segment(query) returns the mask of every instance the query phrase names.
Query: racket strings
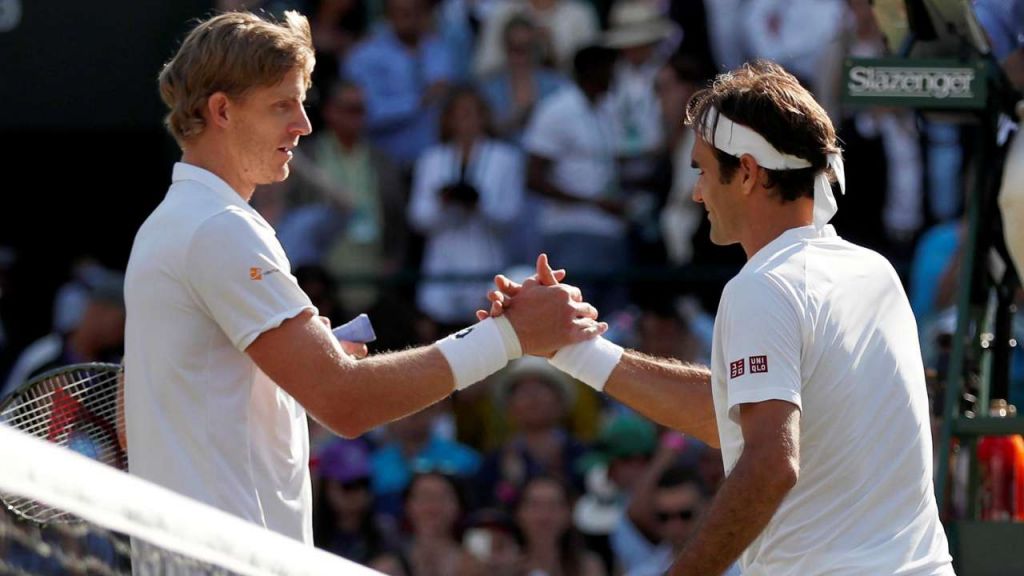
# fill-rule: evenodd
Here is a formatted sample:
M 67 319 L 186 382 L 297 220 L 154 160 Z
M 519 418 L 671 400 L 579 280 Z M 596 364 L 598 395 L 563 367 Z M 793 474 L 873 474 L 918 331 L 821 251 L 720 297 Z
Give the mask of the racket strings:
M 118 380 L 118 374 L 107 377 L 103 374 L 93 374 L 65 385 L 55 382 L 53 384 L 54 389 L 30 398 L 9 408 L 0 414 L 0 419 L 17 429 L 37 435 L 40 430 L 48 425 L 51 419 L 52 402 L 48 402 L 60 388 L 70 397 L 75 400 L 81 399 L 84 406 L 90 409 L 98 405 L 102 406 L 109 403 L 108 412 L 112 408 L 116 413 L 116 402 L 110 403 L 106 396 L 116 394 L 116 387 L 110 390 L 98 389 Z M 100 401 L 96 402 L 95 397 L 100 397 Z
M 25 393 L 29 398 L 22 402 L 18 402 L 2 412 L 0 412 L 1 417 L 12 411 L 16 410 L 31 403 L 50 398 L 55 394 L 58 388 L 68 389 L 69 388 L 81 388 L 83 384 L 97 379 L 111 376 L 115 379 L 120 376 L 120 371 L 103 370 L 99 372 L 93 372 L 89 373 L 80 379 L 70 382 L 53 382 L 56 380 L 66 380 L 67 373 L 63 373 L 57 374 L 46 379 L 33 386 Z M 45 392 L 40 391 L 49 383 L 52 388 Z M 106 379 L 99 383 L 105 384 L 109 383 L 111 379 Z M 81 371 L 75 371 L 76 374 L 81 374 Z

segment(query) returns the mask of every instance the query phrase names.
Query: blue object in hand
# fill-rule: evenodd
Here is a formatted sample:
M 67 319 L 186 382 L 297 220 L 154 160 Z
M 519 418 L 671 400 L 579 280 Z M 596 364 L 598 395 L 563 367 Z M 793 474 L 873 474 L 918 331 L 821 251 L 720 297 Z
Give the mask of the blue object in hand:
M 339 341 L 344 341 L 360 343 L 369 343 L 376 339 L 375 333 L 367 314 L 363 313 L 358 315 L 357 317 L 333 329 L 332 332 Z

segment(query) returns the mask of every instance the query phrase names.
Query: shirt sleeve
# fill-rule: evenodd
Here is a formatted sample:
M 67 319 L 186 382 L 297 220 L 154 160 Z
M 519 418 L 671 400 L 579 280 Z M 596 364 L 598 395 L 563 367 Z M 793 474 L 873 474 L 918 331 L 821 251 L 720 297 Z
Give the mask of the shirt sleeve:
M 187 253 L 188 282 L 201 303 L 238 350 L 244 352 L 259 335 L 306 310 L 316 310 L 291 273 L 288 261 L 280 244 L 269 227 L 240 210 L 229 210 L 213 217 L 202 224 L 193 237 Z
M 730 284 L 723 296 L 724 308 L 723 354 L 725 362 L 724 378 L 727 383 L 728 411 L 730 419 L 739 424 L 739 405 L 774 400 L 790 402 L 801 409 L 801 381 L 802 322 L 793 296 L 769 277 L 742 277 Z
M 557 108 L 552 106 L 548 102 L 541 105 L 531 117 L 523 137 L 523 147 L 528 153 L 551 159 L 561 156 L 565 149 L 565 143 L 562 134 L 562 123 Z

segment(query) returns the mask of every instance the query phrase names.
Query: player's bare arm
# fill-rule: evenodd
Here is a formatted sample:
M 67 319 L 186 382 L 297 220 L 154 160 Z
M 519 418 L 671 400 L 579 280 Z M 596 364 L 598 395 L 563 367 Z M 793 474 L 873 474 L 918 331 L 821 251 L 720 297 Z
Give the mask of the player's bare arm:
M 603 384 L 603 391 L 658 423 L 692 436 L 713 447 L 720 447 L 711 389 L 711 372 L 707 367 L 665 358 L 658 358 L 633 351 L 625 351 Z M 496 290 L 488 294 L 492 304 L 490 311 L 478 311 L 478 317 L 499 316 L 506 308 L 510 309 L 520 305 L 517 297 L 523 287 L 501 275 L 495 278 Z M 566 275 L 564 270 L 552 270 L 545 255 L 538 259 L 537 274 L 527 281 L 551 285 L 557 284 Z
M 742 454 L 712 503 L 693 538 L 677 559 L 669 575 L 674 576 L 704 576 L 721 574 L 728 568 L 765 528 L 785 497 L 797 482 L 800 464 L 799 450 L 800 410 L 793 404 L 779 400 L 740 405 L 741 426 L 745 443 Z
M 346 354 L 325 325 L 309 311 L 288 320 L 258 337 L 246 351 L 265 373 L 298 401 L 319 421 L 343 436 L 356 437 L 371 428 L 415 412 L 448 396 L 455 386 L 452 367 L 437 345 L 399 352 L 377 355 L 358 361 Z M 507 314 L 524 354 L 547 355 L 566 345 L 591 338 L 603 332 L 607 327 L 596 321 L 597 311 L 587 303 L 577 301 L 579 291 L 569 285 L 545 286 L 534 284 L 524 288 L 520 295 L 522 305 Z
M 719 448 L 719 440 L 711 389 L 711 373 L 707 367 L 664 358 L 658 358 L 630 350 L 625 352 L 606 383 L 604 391 L 652 420 L 673 429 L 695 437 L 712 447 Z

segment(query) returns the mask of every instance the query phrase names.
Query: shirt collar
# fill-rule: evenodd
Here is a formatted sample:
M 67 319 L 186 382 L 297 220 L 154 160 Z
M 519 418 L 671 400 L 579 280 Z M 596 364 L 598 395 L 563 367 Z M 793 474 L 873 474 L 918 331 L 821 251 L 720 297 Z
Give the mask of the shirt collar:
M 243 209 L 252 214 L 257 214 L 255 210 L 225 181 L 211 171 L 183 162 L 176 162 L 173 168 L 172 177 L 172 183 L 187 181 L 195 182 L 212 191 L 219 198 L 229 204 Z
M 744 266 L 742 270 L 752 269 L 766 262 L 777 253 L 790 246 L 818 239 L 837 238 L 837 233 L 832 225 L 826 225 L 820 231 L 812 224 L 788 229 L 755 253 Z

